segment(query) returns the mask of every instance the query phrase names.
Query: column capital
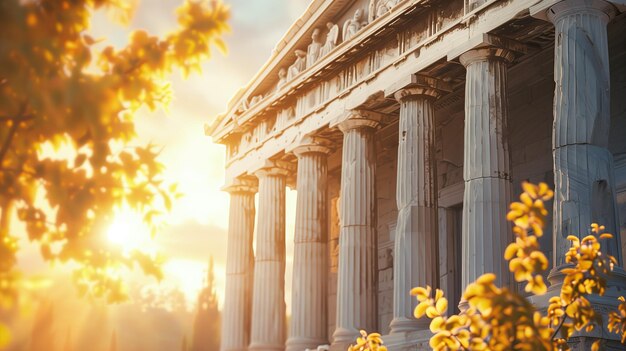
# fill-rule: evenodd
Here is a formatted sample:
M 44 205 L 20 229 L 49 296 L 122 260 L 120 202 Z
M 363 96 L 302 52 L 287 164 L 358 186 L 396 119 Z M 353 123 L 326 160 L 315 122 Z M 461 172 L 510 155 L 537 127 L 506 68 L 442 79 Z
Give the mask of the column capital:
M 451 85 L 443 80 L 420 74 L 411 74 L 396 81 L 384 91 L 384 96 L 394 98 L 399 101 L 405 98 L 419 96 L 428 96 L 438 98 L 445 93 L 453 91 Z
M 282 176 L 286 177 L 292 174 L 296 170 L 295 166 L 287 162 L 282 161 L 278 161 L 266 160 L 261 167 L 254 171 L 254 175 L 258 178 L 269 176 Z
M 497 47 L 483 47 L 481 48 L 473 49 L 466 52 L 460 55 L 459 60 L 462 65 L 466 67 L 473 63 L 482 61 L 495 60 L 500 60 L 509 63 L 513 62 L 515 55 L 512 51 L 505 49 Z
M 348 131 L 353 129 L 368 128 L 374 129 L 378 127 L 382 118 L 382 114 L 376 112 L 364 110 L 351 110 L 347 112 L 347 118 L 346 118 L 335 125 L 344 133 Z
M 250 193 L 254 194 L 258 191 L 257 182 L 250 179 L 243 178 L 239 178 L 230 179 L 225 182 L 227 183 L 222 186 L 221 190 L 232 194 L 235 193 Z
M 606 15 L 607 23 L 617 14 L 616 6 L 620 7 L 624 10 L 626 10 L 626 4 L 622 1 L 588 0 L 544 0 L 534 5 L 529 9 L 531 16 L 553 23 L 563 16 L 566 16 L 571 14 L 595 12 Z
M 316 136 L 309 136 L 309 135 L 301 138 L 294 143 L 286 149 L 286 152 L 293 152 L 299 159 L 303 154 L 310 153 L 315 153 L 330 154 L 333 150 L 331 141 L 325 138 L 320 137 Z
M 465 66 L 474 62 L 492 59 L 502 59 L 508 62 L 513 61 L 516 55 L 528 53 L 529 49 L 527 45 L 514 40 L 486 33 L 482 33 L 469 39 L 469 40 L 451 50 L 447 55 L 448 61 L 458 60 Z

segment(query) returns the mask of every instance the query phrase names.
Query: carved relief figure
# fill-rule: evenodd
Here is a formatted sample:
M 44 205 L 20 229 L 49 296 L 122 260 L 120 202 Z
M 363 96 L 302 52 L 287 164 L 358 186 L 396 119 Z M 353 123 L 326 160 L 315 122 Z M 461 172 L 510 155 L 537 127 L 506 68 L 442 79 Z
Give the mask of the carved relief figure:
M 290 80 L 294 78 L 296 76 L 301 72 L 306 69 L 306 61 L 307 53 L 302 50 L 296 50 L 295 53 L 296 57 L 296 61 L 289 68 L 287 79 Z
M 369 22 L 373 21 L 376 18 L 380 17 L 392 9 L 396 5 L 398 4 L 399 0 L 371 0 L 369 7 L 369 17 L 368 15 Z
M 386 3 L 386 0 L 370 0 L 368 16 L 368 21 L 371 22 L 375 19 L 383 15 L 389 10 Z
M 331 22 L 328 22 L 326 25 L 328 29 L 328 33 L 324 44 L 321 49 L 320 56 L 321 58 L 331 52 L 336 46 L 338 42 L 339 29 L 338 25 Z
M 312 35 L 312 41 L 307 50 L 306 67 L 311 67 L 321 56 L 321 49 L 323 44 L 320 39 L 320 31 L 318 28 L 314 28 Z
M 354 37 L 359 30 L 366 25 L 367 25 L 367 21 L 363 21 L 363 12 L 361 9 L 357 9 L 354 14 L 353 18 L 347 20 L 344 24 L 342 33 L 343 41 L 346 41 Z
M 279 90 L 286 84 L 287 80 L 287 71 L 285 68 L 281 68 L 278 73 L 278 74 L 279 79 L 277 85 L 277 90 Z
M 255 105 L 263 99 L 263 96 L 261 95 L 256 95 L 251 98 L 249 107 L 251 107 Z

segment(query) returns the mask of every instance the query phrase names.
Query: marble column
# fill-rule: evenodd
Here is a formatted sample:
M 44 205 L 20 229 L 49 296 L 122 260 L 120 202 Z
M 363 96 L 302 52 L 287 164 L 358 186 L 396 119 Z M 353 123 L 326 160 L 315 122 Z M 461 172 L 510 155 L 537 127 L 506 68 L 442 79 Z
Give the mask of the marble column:
M 514 57 L 512 52 L 504 49 L 489 46 L 470 50 L 460 56 L 460 61 L 466 68 L 464 150 L 464 177 L 465 185 L 463 205 L 462 244 L 462 289 L 485 273 L 495 273 L 498 277 L 497 284 L 503 286 L 510 285 L 510 275 L 507 262 L 503 259 L 503 253 L 513 237 L 511 227 L 506 218 L 510 201 L 511 181 L 507 135 L 507 109 L 506 88 L 507 65 Z
M 287 351 L 302 351 L 306 349 L 316 349 L 318 345 L 328 344 L 328 326 L 327 322 L 328 306 L 327 300 L 328 294 L 327 288 L 328 280 L 328 231 L 327 214 L 328 208 L 327 185 L 327 156 L 331 149 L 321 145 L 320 140 L 313 140 L 309 143 L 300 145 L 293 150 L 298 159 L 296 219 L 295 226 L 291 321 L 290 328 L 290 334 L 287 344 Z
M 594 222 L 605 225 L 608 232 L 617 234 L 614 238 L 603 242 L 603 250 L 616 257 L 622 265 L 614 182 L 613 156 L 608 149 L 608 139 L 610 124 L 610 114 L 609 57 L 607 39 L 607 24 L 614 15 L 614 8 L 608 2 L 599 0 L 570 0 L 557 3 L 546 12 L 555 27 L 555 56 L 554 77 L 555 83 L 553 145 L 555 185 L 554 216 L 554 261 L 557 266 L 564 263 L 565 254 L 571 245 L 566 238 L 569 234 L 585 237 L 589 232 L 590 224 Z
M 435 146 L 435 136 L 434 99 L 440 94 L 433 87 L 421 86 L 400 90 L 394 95 L 400 104 L 398 156 L 396 196 L 398 215 L 395 238 L 394 261 L 394 281 L 393 319 L 390 325 L 391 333 L 408 332 L 428 327 L 428 320 L 416 320 L 413 315 L 413 310 L 416 304 L 415 298 L 410 295 L 410 290 L 417 286 L 438 286 L 439 274 L 437 228 L 438 224 L 437 211 L 437 196 Z
M 336 327 L 333 337 L 332 350 L 346 350 L 349 344 L 354 343 L 359 334 L 359 330 L 363 329 L 369 332 L 377 329 L 377 257 L 375 176 L 376 166 L 375 139 L 375 129 L 378 125 L 377 121 L 355 113 L 351 118 L 340 123 L 339 127 L 344 135 L 343 140 L 341 186 L 339 257 Z
M 287 170 L 275 167 L 261 169 L 255 173 L 259 181 L 259 212 L 257 226 L 256 250 L 252 312 L 251 339 L 249 350 L 284 350 L 286 335 L 286 309 L 284 297 L 285 249 L 285 193 Z
M 255 211 L 254 197 L 257 190 L 249 181 L 238 180 L 223 189 L 230 193 L 230 204 L 227 253 L 225 295 L 222 317 L 221 340 L 221 351 L 243 351 L 247 350 L 250 335 L 252 284 L 254 268 L 254 258 L 252 245 L 253 239 Z
M 554 261 L 555 266 L 548 277 L 550 285 L 546 294 L 532 297 L 534 304 L 541 308 L 547 308 L 550 297 L 559 295 L 563 283 L 564 275 L 561 270 L 565 263 L 565 255 L 571 244 L 566 238 L 570 234 L 581 238 L 587 235 L 593 222 L 605 225 L 606 231 L 615 234 L 614 238 L 601 241 L 603 252 L 615 256 L 622 265 L 615 194 L 613 156 L 608 149 L 608 140 L 610 125 L 610 84 L 609 55 L 607 41 L 607 24 L 615 14 L 615 9 L 608 1 L 594 0 L 566 0 L 555 3 L 544 1 L 531 8 L 531 15 L 553 22 L 555 29 L 554 73 L 555 87 L 554 103 L 553 152 L 555 184 L 553 221 Z M 603 338 L 604 348 L 612 350 L 623 349 L 619 336 L 606 330 L 608 311 L 617 311 L 620 296 L 626 291 L 626 273 L 618 264 L 607 278 L 604 296 L 590 295 L 589 299 L 595 310 L 602 316 L 604 328 L 590 332 L 577 332 L 577 337 L 569 340 L 571 349 L 588 349 L 592 341 Z

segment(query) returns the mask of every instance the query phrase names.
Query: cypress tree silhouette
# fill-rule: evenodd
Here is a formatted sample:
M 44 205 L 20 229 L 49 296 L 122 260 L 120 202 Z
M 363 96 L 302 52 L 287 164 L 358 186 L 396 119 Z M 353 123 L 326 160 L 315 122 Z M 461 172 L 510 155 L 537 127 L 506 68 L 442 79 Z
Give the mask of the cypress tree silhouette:
M 182 339 L 181 350 L 182 351 L 188 351 L 187 340 L 187 335 L 184 335 Z
M 37 310 L 31 334 L 31 340 L 30 351 L 57 351 L 54 328 L 54 308 L 52 302 L 48 300 L 42 300 Z
M 116 332 L 114 329 L 112 332 L 110 344 L 109 351 L 117 351 L 117 339 Z
M 72 346 L 71 333 L 71 329 L 69 325 L 68 325 L 66 333 L 65 344 L 63 350 L 64 351 L 71 351 L 73 350 Z
M 220 313 L 218 309 L 218 300 L 215 291 L 214 284 L 215 282 L 213 257 L 210 258 L 207 275 L 204 287 L 198 295 L 196 314 L 194 322 L 192 343 L 190 351 L 212 351 L 219 350 L 220 342 Z

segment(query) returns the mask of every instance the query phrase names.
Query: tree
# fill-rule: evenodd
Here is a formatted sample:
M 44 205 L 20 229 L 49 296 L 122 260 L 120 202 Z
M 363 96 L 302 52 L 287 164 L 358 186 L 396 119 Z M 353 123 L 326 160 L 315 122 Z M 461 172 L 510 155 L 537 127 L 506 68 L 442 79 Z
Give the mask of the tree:
M 56 345 L 56 338 L 54 310 L 52 301 L 47 300 L 43 300 L 40 304 L 32 327 L 31 338 L 29 350 L 36 351 L 52 351 L 57 350 Z
M 106 241 L 105 232 L 115 210 L 126 206 L 142 214 L 144 221 L 156 229 L 159 215 L 170 208 L 172 199 L 177 193 L 175 185 L 165 185 L 160 177 L 163 166 L 157 159 L 158 151 L 153 145 L 131 146 L 136 137 L 133 120 L 138 109 L 145 106 L 153 110 L 167 105 L 171 91 L 165 77 L 178 67 L 184 74 L 199 70 L 201 62 L 209 57 L 212 45 L 224 52 L 225 46 L 220 37 L 227 29 L 228 9 L 221 1 L 187 0 L 177 11 L 179 28 L 163 38 L 153 36 L 142 30 L 133 31 L 126 47 L 119 49 L 103 45 L 89 35 L 91 17 L 96 10 L 107 10 L 121 22 L 128 22 L 134 9 L 123 0 L 2 0 L 0 6 L 0 153 L 0 302 L 9 304 L 15 297 L 17 239 L 10 220 L 24 223 L 30 241 L 37 242 L 44 260 L 76 263 L 74 279 L 81 293 L 106 298 L 110 303 L 123 300 L 127 293 L 119 271 L 139 267 L 147 274 L 161 278 L 160 258 L 137 251 L 126 252 Z
M 113 330 L 111 337 L 109 349 L 109 351 L 117 351 L 117 338 L 115 330 Z
M 617 261 L 614 257 L 601 253 L 601 240 L 613 237 L 608 233 L 604 233 L 604 227 L 593 223 L 590 234 L 581 240 L 574 235 L 567 238 L 573 243 L 566 255 L 567 268 L 561 269 L 565 277 L 559 295 L 550 298 L 546 313 L 540 312 L 522 295 L 505 287 L 497 287 L 494 283 L 496 276 L 490 273 L 482 275 L 474 282 L 468 285 L 462 299 L 467 302 L 467 308 L 458 315 L 446 316 L 448 304 L 443 291 L 437 288 L 434 293 L 430 286 L 412 288 L 411 293 L 419 300 L 414 312 L 416 318 L 427 317 L 431 319 L 430 329 L 433 334 L 429 344 L 435 351 L 442 350 L 562 350 L 569 349 L 567 341 L 577 331 L 590 331 L 602 324 L 602 317 L 593 308 L 587 297 L 593 294 L 604 295 L 607 278 Z M 544 201 L 551 199 L 554 194 L 545 183 L 534 185 L 524 181 L 520 202 L 513 202 L 506 218 L 513 222 L 516 240 L 507 247 L 503 256 L 509 261 L 509 268 L 517 282 L 525 283 L 525 291 L 540 295 L 545 294 L 547 289 L 541 274 L 548 268 L 548 260 L 540 250 L 537 238 L 543 235 L 543 229 L 548 212 L 544 207 Z M 626 341 L 626 302 L 622 296 L 617 310 L 609 313 L 608 330 L 621 335 L 622 342 Z M 349 350 L 385 350 L 379 334 L 362 335 Z M 592 346 L 597 351 L 602 345 L 599 339 Z
M 213 258 L 211 257 L 208 269 L 206 282 L 204 287 L 198 296 L 195 319 L 194 321 L 192 345 L 190 351 L 207 351 L 218 350 L 220 345 L 219 334 L 220 336 L 220 313 L 218 309 L 218 301 L 215 290 L 214 283 L 215 280 Z

